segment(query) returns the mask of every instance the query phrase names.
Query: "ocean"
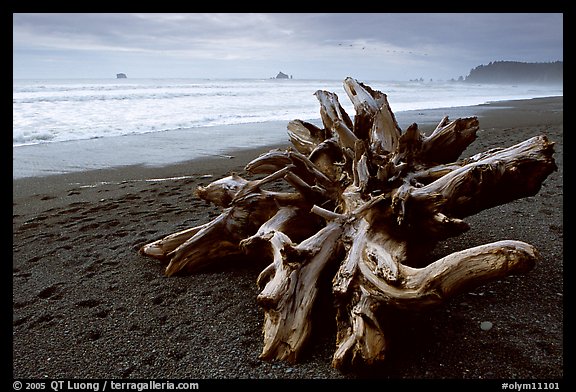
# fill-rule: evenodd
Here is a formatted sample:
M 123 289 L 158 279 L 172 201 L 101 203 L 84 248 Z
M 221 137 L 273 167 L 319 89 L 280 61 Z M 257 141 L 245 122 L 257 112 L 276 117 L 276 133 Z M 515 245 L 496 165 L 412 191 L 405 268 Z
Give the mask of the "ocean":
M 160 165 L 205 156 L 216 155 L 239 148 L 247 148 L 287 143 L 286 125 L 289 120 L 298 119 L 319 123 L 319 105 L 313 93 L 318 90 L 328 90 L 336 93 L 344 109 L 352 116 L 355 112 L 339 80 L 217 79 L 71 79 L 67 80 L 13 80 L 13 178 L 52 174 L 130 164 Z M 448 82 L 433 82 L 362 81 L 371 87 L 386 93 L 392 110 L 396 113 L 427 109 L 469 106 L 495 101 L 563 95 L 562 86 L 488 85 Z

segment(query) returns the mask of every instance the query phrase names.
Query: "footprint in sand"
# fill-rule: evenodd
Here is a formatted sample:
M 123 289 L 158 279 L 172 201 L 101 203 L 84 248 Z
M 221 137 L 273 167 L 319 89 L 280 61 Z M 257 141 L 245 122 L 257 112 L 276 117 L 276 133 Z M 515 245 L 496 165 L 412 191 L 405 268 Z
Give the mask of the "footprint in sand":
M 41 197 L 40 200 L 44 201 L 47 200 L 55 199 L 57 197 L 55 196 L 45 195 Z
M 92 308 L 97 306 L 101 304 L 102 303 L 100 300 L 96 299 L 86 299 L 88 300 L 83 300 L 75 303 L 76 306 L 84 308 Z
M 56 283 L 54 284 L 49 286 L 45 288 L 38 292 L 37 296 L 40 298 L 45 299 L 60 299 L 63 295 L 64 291 L 62 287 L 63 283 Z

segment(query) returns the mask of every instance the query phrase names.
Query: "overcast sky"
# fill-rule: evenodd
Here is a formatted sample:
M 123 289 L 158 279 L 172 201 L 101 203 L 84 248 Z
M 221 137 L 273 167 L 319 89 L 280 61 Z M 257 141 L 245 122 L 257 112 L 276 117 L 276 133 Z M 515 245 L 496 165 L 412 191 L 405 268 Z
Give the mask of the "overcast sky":
M 474 66 L 500 60 L 535 62 L 563 61 L 563 15 L 556 13 L 434 14 L 362 13 L 338 14 L 295 13 L 250 14 L 152 14 L 107 14 L 85 13 L 80 14 L 16 13 L 13 17 L 13 78 L 114 78 L 116 73 L 123 72 L 130 78 L 269 78 L 281 71 L 300 79 L 344 79 L 347 75 L 364 80 L 405 80 L 422 77 L 426 79 L 449 79 L 467 75 Z

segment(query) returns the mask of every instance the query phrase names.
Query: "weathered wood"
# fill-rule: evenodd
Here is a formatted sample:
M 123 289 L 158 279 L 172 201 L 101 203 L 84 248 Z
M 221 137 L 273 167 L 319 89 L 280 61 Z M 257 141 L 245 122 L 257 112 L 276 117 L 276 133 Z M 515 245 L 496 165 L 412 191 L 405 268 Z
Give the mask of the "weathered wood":
M 432 262 L 425 255 L 441 240 L 464 233 L 470 226 L 462 219 L 491 207 L 536 194 L 547 177 L 555 170 L 553 144 L 544 136 L 535 137 L 510 147 L 493 149 L 459 161 L 461 153 L 476 139 L 479 123 L 475 116 L 451 121 L 445 116 L 428 136 L 413 123 L 402 133 L 385 95 L 351 78 L 344 80 L 344 88 L 356 111 L 353 122 L 341 105 L 336 94 L 322 90 L 316 91 L 323 128 L 296 119 L 288 124 L 288 134 L 295 149 L 273 150 L 255 159 L 246 166 L 246 172 L 267 176 L 250 182 L 235 174 L 198 189 L 198 196 L 222 208 L 222 213 L 211 222 L 167 236 L 142 247 L 141 253 L 169 262 L 165 274 L 195 271 L 230 255 L 241 256 L 245 262 L 256 259 L 269 264 L 258 277 L 257 283 L 261 291 L 256 300 L 264 311 L 264 343 L 261 358 L 297 361 L 310 334 L 313 308 L 326 271 L 336 271 L 332 281 L 332 293 L 336 310 L 337 335 L 332 365 L 337 368 L 372 364 L 385 359 L 389 341 L 380 319 L 392 309 L 416 310 L 437 305 L 466 290 L 509 275 L 529 271 L 539 257 L 534 246 L 518 241 L 506 240 L 459 251 Z M 273 192 L 264 188 L 274 181 L 285 181 L 294 192 Z
M 323 228 L 314 235 L 298 244 L 294 244 L 289 237 L 279 231 L 270 232 L 268 236 L 274 261 L 258 278 L 257 283 L 262 290 L 257 299 L 258 304 L 263 308 L 265 313 L 264 328 L 264 345 L 261 355 L 262 359 L 277 359 L 295 362 L 311 331 L 310 316 L 318 292 L 317 281 L 320 274 L 329 262 L 333 261 L 338 254 L 340 245 L 339 240 L 342 228 L 336 223 Z
M 392 307 L 411 310 L 420 310 L 433 305 L 438 305 L 453 296 L 486 283 L 509 275 L 527 272 L 533 267 L 538 257 L 536 249 L 531 245 L 518 241 L 500 241 L 453 253 L 423 268 L 411 268 L 397 261 L 398 254 L 390 253 L 399 249 L 385 239 L 369 238 L 363 232 L 362 239 L 338 272 L 334 280 L 334 291 L 338 305 L 337 322 L 338 327 L 337 346 L 333 359 L 333 366 L 340 368 L 360 363 L 369 364 L 384 359 L 387 342 L 385 331 L 380 326 L 377 315 L 381 307 Z
M 365 130 L 369 130 L 368 135 L 370 150 L 379 154 L 394 151 L 401 134 L 401 130 L 388 103 L 386 94 L 373 90 L 369 87 L 351 78 L 344 79 L 344 88 L 348 96 L 354 105 L 358 117 L 362 117 L 363 120 L 356 122 L 354 129 L 360 138 L 365 139 Z

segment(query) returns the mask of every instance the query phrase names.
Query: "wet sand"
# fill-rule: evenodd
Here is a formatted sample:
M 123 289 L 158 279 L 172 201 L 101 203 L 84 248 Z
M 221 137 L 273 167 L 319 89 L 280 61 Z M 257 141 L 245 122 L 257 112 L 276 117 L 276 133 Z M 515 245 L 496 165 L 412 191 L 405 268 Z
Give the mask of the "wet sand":
M 467 233 L 439 244 L 435 252 L 439 257 L 458 250 L 502 239 L 522 240 L 535 245 L 543 256 L 537 266 L 526 275 L 508 277 L 460 295 L 439 308 L 413 314 L 400 314 L 392 323 L 388 361 L 367 371 L 342 374 L 330 367 L 335 338 L 334 326 L 324 322 L 322 331 L 316 330 L 300 363 L 267 362 L 258 359 L 262 344 L 263 313 L 256 304 L 256 277 L 264 265 L 221 265 L 194 275 L 165 278 L 160 262 L 137 254 L 140 246 L 171 233 L 207 222 L 220 212 L 195 196 L 195 188 L 235 172 L 248 178 L 243 165 L 274 146 L 229 152 L 234 158 L 216 156 L 160 167 L 132 166 L 13 180 L 13 378 L 192 378 L 298 378 L 487 379 L 563 379 L 563 98 L 555 97 L 490 104 L 483 107 L 452 109 L 451 119 L 478 111 L 481 129 L 477 140 L 464 152 L 464 157 L 495 147 L 509 146 L 541 133 L 554 140 L 558 170 L 549 176 L 538 195 L 487 210 L 466 219 L 472 227 Z M 419 124 L 438 123 L 444 114 L 440 109 L 411 113 Z M 486 320 L 493 324 L 487 332 L 479 327 Z M 327 305 L 325 317 L 332 317 L 333 310 Z

